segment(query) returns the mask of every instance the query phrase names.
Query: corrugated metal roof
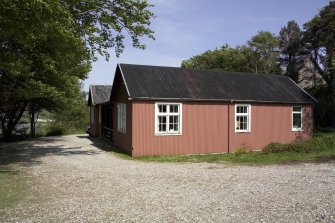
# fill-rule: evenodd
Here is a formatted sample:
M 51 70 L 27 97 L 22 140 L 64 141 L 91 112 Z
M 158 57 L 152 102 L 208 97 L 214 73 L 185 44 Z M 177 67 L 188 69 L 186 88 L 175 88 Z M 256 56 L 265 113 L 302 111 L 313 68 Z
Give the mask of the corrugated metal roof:
M 112 85 L 90 85 L 89 90 L 89 97 L 91 97 L 91 102 L 93 105 L 100 104 L 104 103 L 109 102 L 112 88 Z
M 285 76 L 277 75 L 269 75 L 249 73 L 230 72 L 220 71 L 209 71 L 183 68 L 155 66 L 124 64 L 118 64 L 126 85 L 129 97 L 136 99 L 161 99 L 184 100 L 209 101 L 240 101 L 251 102 L 298 103 L 312 103 L 317 101 L 308 94 L 289 78 Z

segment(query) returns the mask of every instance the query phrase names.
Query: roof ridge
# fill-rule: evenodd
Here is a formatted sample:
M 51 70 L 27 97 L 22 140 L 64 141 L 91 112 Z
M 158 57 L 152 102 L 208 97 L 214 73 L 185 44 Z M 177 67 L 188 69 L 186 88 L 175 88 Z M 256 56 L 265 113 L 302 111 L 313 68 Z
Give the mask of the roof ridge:
M 127 66 L 134 66 L 147 67 L 166 68 L 181 69 L 197 71 L 205 72 L 224 73 L 244 74 L 245 74 L 261 76 L 269 76 L 284 77 L 288 77 L 283 75 L 271 73 L 271 74 L 256 73 L 250 72 L 232 71 L 221 70 L 215 69 L 207 69 L 193 68 L 179 67 L 169 66 L 153 65 L 137 64 L 119 63 L 120 66 L 124 65 Z
M 105 87 L 109 86 L 113 86 L 111 85 L 96 84 L 90 84 L 89 87 L 94 86 L 107 86 Z

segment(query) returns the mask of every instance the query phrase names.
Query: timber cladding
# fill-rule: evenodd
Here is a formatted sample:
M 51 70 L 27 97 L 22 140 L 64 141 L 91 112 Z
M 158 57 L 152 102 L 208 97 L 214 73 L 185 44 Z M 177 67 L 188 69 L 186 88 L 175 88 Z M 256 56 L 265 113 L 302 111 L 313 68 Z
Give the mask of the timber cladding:
M 172 135 L 158 136 L 154 134 L 155 130 L 154 119 L 154 102 L 148 101 L 133 102 L 132 116 L 133 134 L 132 138 L 133 144 L 133 156 L 155 155 L 191 154 L 222 153 L 233 152 L 240 147 L 245 147 L 248 149 L 261 149 L 271 142 L 275 142 L 288 143 L 301 138 L 308 138 L 312 137 L 313 123 L 310 122 L 312 115 L 312 106 L 304 106 L 304 131 L 296 132 L 292 131 L 292 105 L 275 105 L 251 104 L 251 127 L 250 132 L 240 133 L 235 132 L 235 116 L 234 112 L 235 108 L 235 104 L 215 103 L 201 103 L 183 102 L 182 134 L 176 136 Z

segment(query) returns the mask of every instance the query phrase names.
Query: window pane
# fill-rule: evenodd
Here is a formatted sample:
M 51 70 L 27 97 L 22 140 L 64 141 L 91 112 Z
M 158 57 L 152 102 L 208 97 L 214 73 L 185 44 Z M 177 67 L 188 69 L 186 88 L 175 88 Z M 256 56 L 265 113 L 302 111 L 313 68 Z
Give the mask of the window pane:
M 241 112 L 240 108 L 242 107 L 238 106 L 237 107 L 237 113 L 241 113 Z
M 239 118 L 241 117 L 237 116 L 236 119 L 236 130 L 240 130 L 240 119 Z
M 174 131 L 179 131 L 178 125 L 179 126 L 178 124 L 174 124 Z
M 245 130 L 245 123 L 243 122 L 240 123 L 240 128 L 241 130 Z
M 167 105 L 158 105 L 159 114 L 160 113 L 166 113 L 167 111 Z
M 301 112 L 302 111 L 302 107 L 293 107 L 293 111 L 297 112 Z
M 248 130 L 248 124 L 249 126 L 248 120 L 248 116 L 246 115 L 239 115 L 241 116 L 236 116 L 236 130 Z
M 169 123 L 172 124 L 173 124 L 174 120 L 173 117 L 175 116 L 169 116 Z
M 159 132 L 166 132 L 166 124 L 160 124 L 159 127 Z
M 171 105 L 169 106 L 170 108 L 170 113 L 178 113 L 178 107 L 180 106 L 176 105 Z
M 169 131 L 173 131 L 174 129 L 173 125 L 175 125 L 170 123 L 169 126 Z
M 169 122 L 173 124 L 179 123 L 178 122 L 178 120 L 179 116 L 169 116 Z
M 236 109 L 236 113 L 240 113 L 238 114 L 244 113 L 248 113 L 248 106 L 237 106 Z
M 297 113 L 294 113 L 293 116 L 293 128 L 301 128 L 302 126 L 301 114 Z
M 174 122 L 175 124 L 179 124 L 179 116 L 174 116 Z
M 166 132 L 167 118 L 166 116 L 158 116 L 158 131 L 161 132 Z
M 126 133 L 126 104 L 121 103 L 119 104 L 118 105 L 118 130 L 121 132 Z
M 158 117 L 159 119 L 159 124 L 166 124 L 167 118 L 166 120 L 166 116 L 160 116 Z
M 169 116 L 169 131 L 178 131 L 179 129 L 179 116 Z

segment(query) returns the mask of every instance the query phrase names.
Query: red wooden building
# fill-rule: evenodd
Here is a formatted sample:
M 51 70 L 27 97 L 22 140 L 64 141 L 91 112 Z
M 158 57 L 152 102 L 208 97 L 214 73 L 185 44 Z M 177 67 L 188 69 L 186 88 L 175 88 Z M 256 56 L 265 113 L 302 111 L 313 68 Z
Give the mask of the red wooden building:
M 298 139 L 308 139 L 312 137 L 313 131 L 313 104 L 317 101 L 287 77 L 278 75 L 265 75 L 246 73 L 207 71 L 181 68 L 120 64 L 117 67 L 112 87 L 108 86 L 91 86 L 90 90 L 89 103 L 91 107 L 91 134 L 95 136 L 103 135 L 111 139 L 115 146 L 134 156 L 184 154 L 226 153 L 233 152 L 241 146 L 251 150 L 260 150 L 271 142 L 288 143 Z

